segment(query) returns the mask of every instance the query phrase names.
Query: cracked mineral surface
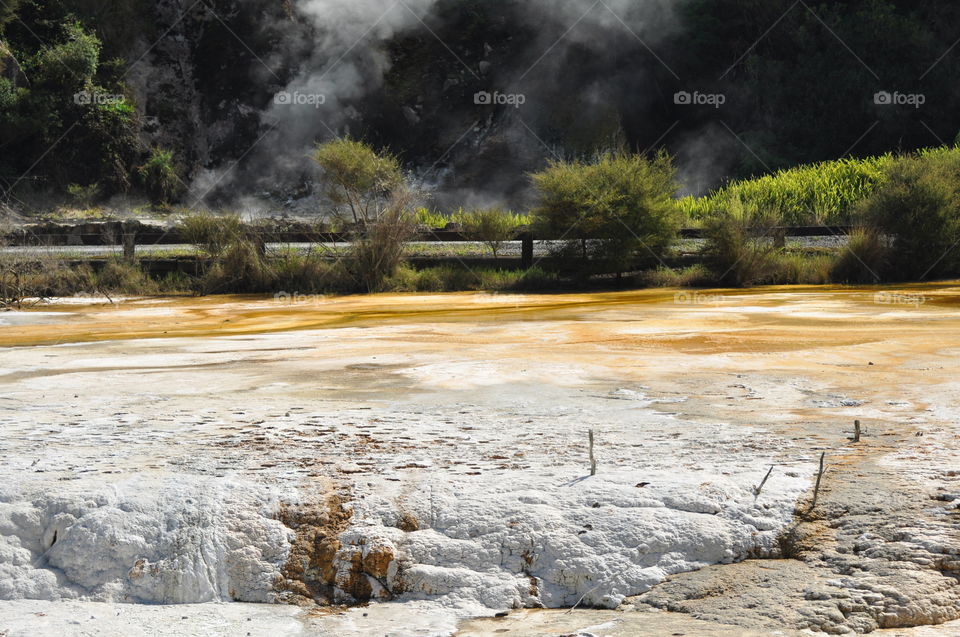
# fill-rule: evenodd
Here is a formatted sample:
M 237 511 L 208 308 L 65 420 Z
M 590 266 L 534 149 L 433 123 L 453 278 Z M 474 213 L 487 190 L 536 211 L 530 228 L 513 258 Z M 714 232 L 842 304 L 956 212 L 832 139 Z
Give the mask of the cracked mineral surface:
M 460 624 L 464 634 L 581 630 L 595 634 L 767 634 L 771 631 L 864 632 L 946 622 L 958 618 L 960 465 L 958 287 L 912 286 L 927 302 L 914 306 L 877 305 L 873 289 L 779 288 L 712 294 L 708 304 L 690 304 L 668 291 L 555 296 L 463 295 L 306 298 L 294 304 L 254 298 L 126 299 L 116 305 L 70 302 L 0 317 L 0 635 L 84 634 L 90 630 L 159 634 L 235 634 L 238 625 L 280 634 L 451 635 L 464 619 L 514 611 L 508 618 Z M 826 452 L 826 467 L 816 507 L 810 508 L 819 455 Z M 590 477 L 586 434 L 595 433 L 598 474 Z M 592 607 L 558 619 L 545 608 Z M 854 418 L 864 423 L 861 442 L 849 441 Z

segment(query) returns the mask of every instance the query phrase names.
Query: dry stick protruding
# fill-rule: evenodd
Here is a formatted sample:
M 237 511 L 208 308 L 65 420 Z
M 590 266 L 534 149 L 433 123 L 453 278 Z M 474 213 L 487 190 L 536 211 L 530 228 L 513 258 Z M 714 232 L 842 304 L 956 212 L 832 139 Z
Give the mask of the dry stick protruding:
M 825 452 L 822 452 L 820 459 L 819 471 L 818 473 L 813 499 L 808 512 L 813 510 L 817 503 L 819 491 L 821 484 L 821 480 L 825 470 Z
M 590 475 L 593 476 L 596 474 L 596 469 L 597 463 L 594 454 L 594 432 L 591 428 L 589 431 L 589 449 L 590 471 Z
M 860 441 L 861 433 L 861 424 L 860 420 L 855 420 L 854 425 L 854 436 L 852 441 L 856 443 Z
M 759 496 L 761 492 L 764 485 L 771 475 L 775 465 L 771 465 L 771 466 L 767 473 L 759 485 L 753 488 L 753 492 L 755 496 Z

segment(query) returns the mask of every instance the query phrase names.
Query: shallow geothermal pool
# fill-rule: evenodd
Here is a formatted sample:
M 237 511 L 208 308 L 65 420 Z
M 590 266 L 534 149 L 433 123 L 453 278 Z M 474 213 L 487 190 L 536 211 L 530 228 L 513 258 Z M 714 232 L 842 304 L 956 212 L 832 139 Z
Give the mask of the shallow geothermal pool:
M 674 577 L 712 565 L 784 562 L 783 534 L 810 495 L 822 451 L 835 463 L 831 475 L 876 476 L 895 492 L 901 479 L 913 489 L 960 491 L 956 460 L 960 439 L 960 286 L 941 284 L 897 289 L 773 288 L 745 291 L 678 292 L 670 290 L 579 295 L 413 295 L 267 298 L 235 297 L 125 299 L 115 304 L 70 300 L 0 317 L 0 635 L 401 635 L 562 634 L 769 634 L 772 621 L 738 629 L 718 611 L 670 612 L 633 601 Z M 832 606 L 801 626 L 842 631 L 873 611 L 880 627 L 949 620 L 952 596 L 938 602 L 945 610 L 924 620 L 898 621 L 907 613 L 868 586 L 880 599 L 837 619 Z M 932 524 L 901 542 L 957 557 L 956 527 Z M 862 420 L 867 439 L 857 448 L 848 440 L 854 419 Z M 596 475 L 589 475 L 588 431 L 595 432 Z M 576 606 L 591 608 L 570 613 L 514 610 Z M 829 485 L 823 501 L 832 506 L 843 490 Z M 948 627 L 894 634 L 951 634 Z M 931 516 L 948 514 L 924 502 Z

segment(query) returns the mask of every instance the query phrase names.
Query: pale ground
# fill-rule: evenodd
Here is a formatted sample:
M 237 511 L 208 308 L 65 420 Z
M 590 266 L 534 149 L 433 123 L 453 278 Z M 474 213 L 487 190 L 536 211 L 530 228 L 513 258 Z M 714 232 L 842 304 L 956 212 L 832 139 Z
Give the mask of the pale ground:
M 0 316 L 0 595 L 0 622 L 0 634 L 217 634 L 448 635 L 461 619 L 524 606 L 617 605 L 675 574 L 712 564 L 779 555 L 778 536 L 792 520 L 796 501 L 810 488 L 820 451 L 852 467 L 885 467 L 925 493 L 958 492 L 957 471 L 960 325 L 957 287 L 929 286 L 897 291 L 806 289 L 703 293 L 653 292 L 549 296 L 465 295 L 302 298 L 293 303 L 237 298 L 126 300 L 118 305 L 68 303 Z M 746 634 L 729 607 L 685 609 L 716 620 L 706 624 L 674 612 L 529 611 L 463 625 L 464 634 Z M 208 604 L 152 606 L 117 602 L 268 602 L 304 593 L 345 601 L 357 594 L 397 600 L 328 615 L 284 605 Z M 960 553 L 949 530 L 920 524 L 913 540 L 946 554 Z M 291 570 L 290 563 L 316 561 L 314 536 L 337 539 L 327 569 Z M 589 477 L 586 443 L 589 428 L 597 434 L 598 473 Z M 854 450 L 847 439 L 855 417 L 865 422 L 866 441 Z M 772 464 L 775 470 L 757 498 L 752 491 Z M 948 506 L 946 501 L 923 506 L 934 514 Z

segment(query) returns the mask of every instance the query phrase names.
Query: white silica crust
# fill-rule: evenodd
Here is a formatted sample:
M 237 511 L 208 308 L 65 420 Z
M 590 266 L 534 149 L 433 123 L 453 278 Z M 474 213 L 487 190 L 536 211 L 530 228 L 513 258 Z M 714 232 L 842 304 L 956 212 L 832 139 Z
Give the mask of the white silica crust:
M 256 602 L 274 602 L 273 584 L 289 552 L 290 531 L 271 516 L 277 505 L 267 492 L 250 484 L 182 477 L 159 480 L 134 479 L 84 491 L 68 483 L 39 495 L 9 486 L 0 488 L 0 599 L 73 599 L 171 604 L 229 600 Z
M 520 473 L 469 482 L 449 482 L 425 473 L 418 489 L 401 497 L 389 483 L 374 482 L 357 489 L 353 526 L 340 538 L 343 544 L 397 555 L 397 566 L 380 583 L 404 592 L 401 599 L 429 599 L 470 614 L 522 607 L 564 607 L 576 604 L 614 608 L 627 596 L 645 592 L 671 574 L 717 563 L 728 563 L 754 556 L 776 555 L 778 533 L 791 518 L 795 501 L 808 483 L 808 473 L 782 476 L 755 500 L 749 483 L 758 484 L 763 475 L 747 471 L 735 476 L 691 474 L 681 485 L 667 467 L 649 467 L 633 471 L 609 469 L 601 476 L 561 479 Z M 422 530 L 408 532 L 396 528 L 401 510 L 419 521 Z M 639 487 L 641 477 L 652 484 Z
M 296 457 L 316 446 L 309 433 L 375 442 L 362 451 L 345 444 L 321 447 L 338 453 L 326 463 L 351 512 L 333 565 L 346 581 L 355 567 L 354 555 L 387 554 L 390 566 L 377 577 L 367 575 L 374 599 L 428 600 L 463 617 L 518 607 L 617 606 L 625 596 L 640 594 L 673 573 L 775 553 L 777 535 L 788 521 L 814 467 L 789 458 L 789 445 L 767 432 L 730 426 L 693 424 L 615 399 L 597 435 L 598 475 L 589 477 L 582 444 L 565 445 L 571 422 L 590 417 L 576 409 L 541 418 L 550 425 L 523 426 L 530 414 L 508 412 L 483 418 L 477 407 L 464 405 L 448 430 L 457 441 L 438 445 L 446 417 L 398 408 L 291 414 L 273 419 L 274 438 Z M 277 584 L 295 536 L 279 519 L 281 499 L 295 510 L 305 495 L 324 496 L 322 483 L 309 482 L 289 491 L 292 461 L 277 446 L 271 474 L 245 478 L 242 471 L 207 478 L 190 474 L 109 474 L 50 482 L 43 472 L 0 488 L 0 599 L 80 599 L 98 601 L 174 603 L 221 601 L 271 602 L 284 599 Z M 195 458 L 199 468 L 264 459 L 254 451 L 241 451 L 232 460 Z M 775 457 L 779 453 L 778 468 L 758 498 L 751 492 Z M 184 438 L 192 435 L 186 417 L 178 414 Z M 402 530 L 402 518 L 415 521 L 415 528 Z M 339 601 L 352 602 L 349 593 L 338 590 Z M 281 482 L 288 490 L 280 494 L 270 483 Z M 215 429 L 222 433 L 232 429 L 227 421 Z M 365 472 L 356 462 L 380 468 Z

